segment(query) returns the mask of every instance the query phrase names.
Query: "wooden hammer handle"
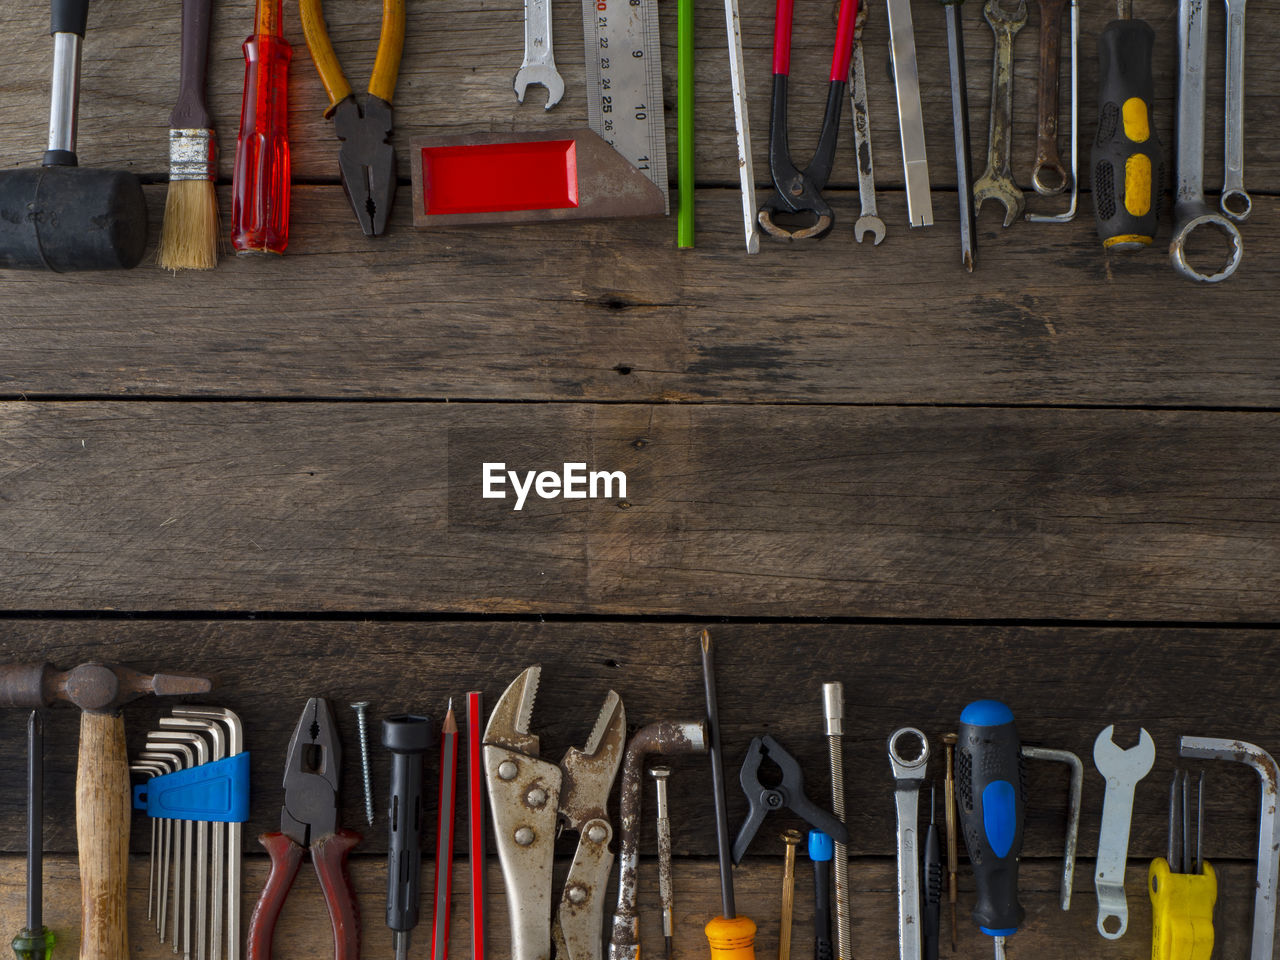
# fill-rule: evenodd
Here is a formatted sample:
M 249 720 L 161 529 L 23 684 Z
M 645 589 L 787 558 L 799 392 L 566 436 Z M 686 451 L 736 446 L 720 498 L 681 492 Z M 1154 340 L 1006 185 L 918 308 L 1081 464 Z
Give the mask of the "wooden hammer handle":
M 76 791 L 77 840 L 82 900 L 81 960 L 125 960 L 128 956 L 127 912 L 127 880 L 130 821 L 130 781 L 122 716 L 82 712 Z

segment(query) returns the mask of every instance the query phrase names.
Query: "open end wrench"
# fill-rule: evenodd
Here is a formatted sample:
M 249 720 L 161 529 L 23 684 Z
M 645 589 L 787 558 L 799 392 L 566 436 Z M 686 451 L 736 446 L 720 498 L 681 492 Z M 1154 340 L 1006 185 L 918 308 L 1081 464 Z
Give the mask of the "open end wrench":
M 558 104 L 564 93 L 565 85 L 554 63 L 551 8 L 551 0 L 524 0 L 524 19 L 525 43 L 524 60 L 514 79 L 514 89 L 519 103 L 523 104 L 528 85 L 543 85 L 549 93 L 544 109 L 549 110 Z
M 1251 212 L 1251 198 L 1244 188 L 1243 177 L 1243 152 L 1244 118 L 1243 114 L 1244 82 L 1245 20 L 1246 0 L 1225 0 L 1227 22 L 1226 53 L 1225 106 L 1226 111 L 1224 137 L 1225 145 L 1224 184 L 1219 203 L 1223 213 L 1238 224 L 1247 220 Z
M 1280 809 L 1277 805 L 1278 785 L 1280 770 L 1274 758 L 1266 751 L 1252 744 L 1237 740 L 1183 736 L 1180 741 L 1180 755 L 1190 758 L 1227 760 L 1246 764 L 1258 773 L 1261 785 L 1261 800 L 1251 955 L 1251 960 L 1271 960 L 1275 936 L 1277 885 L 1280 880 Z
M 1040 58 L 1037 106 L 1037 148 L 1032 180 L 1035 191 L 1042 196 L 1052 196 L 1064 192 L 1069 185 L 1068 175 L 1060 157 L 1057 144 L 1059 101 L 1059 69 L 1061 38 L 1061 17 L 1068 0 L 1038 0 L 1040 17 L 1039 32 L 1039 54 Z
M 1096 767 L 1107 781 L 1099 840 L 1095 886 L 1098 903 L 1097 928 L 1104 938 L 1114 940 L 1123 936 L 1127 928 L 1127 903 L 1124 886 L 1124 879 L 1135 789 L 1138 782 L 1148 774 L 1155 760 L 1155 744 L 1149 733 L 1142 728 L 1138 745 L 1128 750 L 1121 749 L 1113 742 L 1114 725 L 1104 729 L 1095 741 L 1094 760 Z M 1110 920 L 1118 920 L 1118 929 L 1113 931 L 1106 927 Z
M 975 211 L 979 214 L 984 201 L 991 198 L 998 199 L 1005 206 L 1004 228 L 1023 217 L 1026 197 L 1011 177 L 1011 150 L 1013 95 L 1013 44 L 1015 36 L 1027 22 L 1027 0 L 1019 0 L 1012 13 L 1003 10 L 998 0 L 987 0 L 983 8 L 984 16 L 995 34 L 995 44 L 987 168 L 974 186 Z
M 918 823 L 918 795 L 926 773 L 929 750 L 928 740 L 920 730 L 909 726 L 895 731 L 888 739 L 888 752 L 894 778 L 897 821 L 897 860 L 899 919 L 898 935 L 900 960 L 922 960 L 922 921 L 920 879 L 919 875 L 921 859 Z M 899 748 L 909 746 L 914 739 L 920 743 L 918 755 L 904 758 Z
M 1179 0 L 1179 43 L 1180 59 L 1178 80 L 1177 119 L 1175 227 L 1170 246 L 1170 255 L 1174 268 L 1183 276 L 1196 281 L 1215 283 L 1229 278 L 1237 269 L 1243 256 L 1243 244 L 1238 228 L 1227 218 L 1210 210 L 1203 197 L 1203 174 L 1205 85 L 1205 66 L 1207 47 L 1207 11 L 1205 0 Z M 1205 225 L 1213 226 L 1228 240 L 1231 249 L 1225 266 L 1213 274 L 1203 273 L 1188 262 L 1185 246 L 1194 230 Z
M 759 252 L 759 232 L 757 224 L 758 207 L 755 190 L 748 106 L 745 88 L 745 73 L 741 34 L 741 24 L 738 0 L 725 0 L 726 31 L 729 57 L 731 88 L 734 111 L 737 152 L 746 252 L 751 255 Z
M 856 17 L 849 79 L 852 118 L 857 162 L 861 214 L 855 224 L 854 231 L 855 238 L 860 244 L 869 233 L 873 238 L 873 245 L 878 245 L 886 236 L 885 222 L 878 216 L 875 189 L 867 98 L 867 89 L 861 36 L 867 14 L 867 3 L 860 3 Z

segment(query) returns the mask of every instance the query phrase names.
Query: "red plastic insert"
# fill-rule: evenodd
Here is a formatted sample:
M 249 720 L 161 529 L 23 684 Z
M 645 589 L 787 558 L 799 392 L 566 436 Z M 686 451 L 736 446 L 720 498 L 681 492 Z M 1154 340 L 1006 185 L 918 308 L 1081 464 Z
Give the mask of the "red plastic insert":
M 575 140 L 570 140 L 540 141 L 422 148 L 423 205 L 426 214 L 433 215 L 576 208 L 579 204 Z

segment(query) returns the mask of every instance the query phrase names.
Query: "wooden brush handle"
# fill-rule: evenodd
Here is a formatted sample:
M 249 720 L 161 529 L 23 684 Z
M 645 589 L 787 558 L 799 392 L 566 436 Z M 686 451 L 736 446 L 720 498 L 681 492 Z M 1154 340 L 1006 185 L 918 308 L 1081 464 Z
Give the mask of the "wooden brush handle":
M 127 914 L 127 880 L 131 795 L 123 720 L 121 716 L 82 712 L 76 791 L 76 818 L 82 902 L 81 960 L 128 960 Z
M 210 31 L 212 0 L 183 0 L 180 78 L 179 97 L 170 117 L 170 129 L 211 129 L 212 125 L 205 101 L 205 87 Z

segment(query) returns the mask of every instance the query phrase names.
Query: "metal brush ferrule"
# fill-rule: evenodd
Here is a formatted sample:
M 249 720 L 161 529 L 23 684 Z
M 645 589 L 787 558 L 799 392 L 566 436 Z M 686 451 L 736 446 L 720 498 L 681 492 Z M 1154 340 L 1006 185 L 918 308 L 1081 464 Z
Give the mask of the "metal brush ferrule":
M 216 143 L 211 129 L 171 129 L 169 133 L 170 147 L 170 181 L 187 180 L 215 180 L 217 176 L 216 155 Z

